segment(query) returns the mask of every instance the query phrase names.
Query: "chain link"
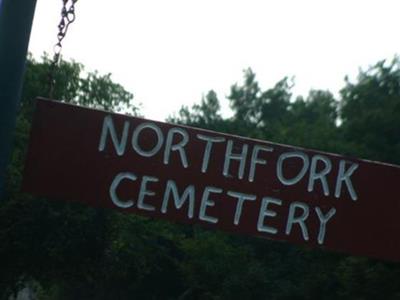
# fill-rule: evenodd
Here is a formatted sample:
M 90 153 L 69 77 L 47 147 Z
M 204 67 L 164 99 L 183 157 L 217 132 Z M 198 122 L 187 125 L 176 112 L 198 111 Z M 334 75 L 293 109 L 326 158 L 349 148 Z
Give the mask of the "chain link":
M 50 65 L 49 72 L 49 90 L 48 92 L 49 98 L 53 98 L 53 94 L 55 85 L 55 73 L 60 60 L 62 47 L 62 42 L 66 35 L 70 24 L 74 22 L 76 18 L 75 11 L 75 5 L 78 0 L 62 0 L 63 6 L 61 12 L 61 18 L 60 22 L 58 26 L 57 42 L 54 46 L 54 53 L 53 58 Z

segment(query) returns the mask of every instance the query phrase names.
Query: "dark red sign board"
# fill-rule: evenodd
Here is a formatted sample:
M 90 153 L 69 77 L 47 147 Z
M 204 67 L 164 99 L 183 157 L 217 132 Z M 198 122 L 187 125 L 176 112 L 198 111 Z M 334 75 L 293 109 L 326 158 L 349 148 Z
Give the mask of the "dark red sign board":
M 190 224 L 201 224 L 205 227 L 329 249 L 356 255 L 363 255 L 396 261 L 400 261 L 400 199 L 398 190 L 400 185 L 400 167 L 392 165 L 350 158 L 321 152 L 177 125 L 158 122 L 70 105 L 38 98 L 23 182 L 24 191 L 37 195 L 61 200 L 82 202 L 95 207 L 111 208 L 150 217 L 165 219 Z

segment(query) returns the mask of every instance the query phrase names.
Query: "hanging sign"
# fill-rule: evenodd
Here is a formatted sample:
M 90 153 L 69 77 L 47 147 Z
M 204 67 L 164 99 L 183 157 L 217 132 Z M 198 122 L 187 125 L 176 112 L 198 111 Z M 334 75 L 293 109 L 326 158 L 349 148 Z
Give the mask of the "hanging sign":
M 356 255 L 362 255 L 398 261 L 400 257 L 400 200 L 398 189 L 400 182 L 400 167 L 392 165 L 361 160 L 327 153 L 177 125 L 169 124 L 95 110 L 38 98 L 27 159 L 23 187 L 26 192 L 54 199 L 82 202 L 91 206 L 109 208 L 140 215 L 191 224 L 197 224 L 226 231 L 330 249 Z

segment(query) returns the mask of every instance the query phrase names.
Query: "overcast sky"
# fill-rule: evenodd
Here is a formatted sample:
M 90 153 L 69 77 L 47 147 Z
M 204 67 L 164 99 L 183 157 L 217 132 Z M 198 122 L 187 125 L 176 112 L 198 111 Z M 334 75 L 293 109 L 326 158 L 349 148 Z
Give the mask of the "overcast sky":
M 242 81 L 244 68 L 251 67 L 255 72 L 263 88 L 268 88 L 285 76 L 295 76 L 294 94 L 306 95 L 310 88 L 328 89 L 335 93 L 343 86 L 345 75 L 356 76 L 359 67 L 365 68 L 381 59 L 390 59 L 400 52 L 400 0 L 352 1 L 294 0 L 290 1 L 246 0 L 141 0 L 79 0 L 76 5 L 76 22 L 72 24 L 63 45 L 63 56 L 67 59 L 73 59 L 84 64 L 87 70 L 113 74 L 113 79 L 135 95 L 135 101 L 142 103 L 142 112 L 148 119 L 163 120 L 169 115 L 178 111 L 181 105 L 191 105 L 196 102 L 210 89 L 214 89 L 226 108 L 225 96 L 229 94 L 230 85 Z M 29 50 L 38 58 L 45 51 L 51 53 L 56 40 L 57 26 L 60 18 L 61 0 L 38 0 Z

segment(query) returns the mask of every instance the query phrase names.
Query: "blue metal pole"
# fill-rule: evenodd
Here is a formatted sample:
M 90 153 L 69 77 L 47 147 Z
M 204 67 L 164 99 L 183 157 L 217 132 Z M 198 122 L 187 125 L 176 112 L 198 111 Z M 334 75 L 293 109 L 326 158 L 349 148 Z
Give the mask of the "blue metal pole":
M 20 97 L 27 54 L 29 40 L 36 3 L 36 0 L 0 0 L 0 199 L 5 193 L 5 187 L 4 183 L 11 150 L 16 119 L 17 110 Z

